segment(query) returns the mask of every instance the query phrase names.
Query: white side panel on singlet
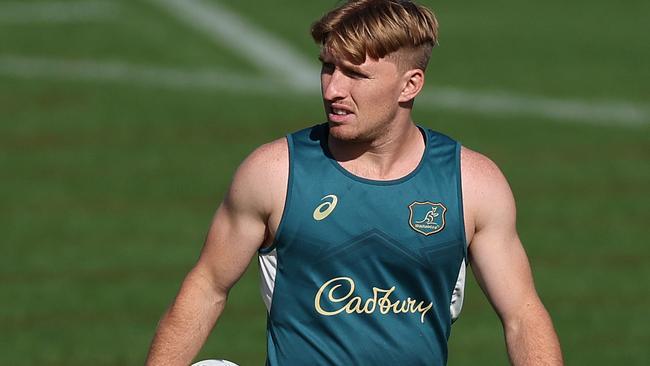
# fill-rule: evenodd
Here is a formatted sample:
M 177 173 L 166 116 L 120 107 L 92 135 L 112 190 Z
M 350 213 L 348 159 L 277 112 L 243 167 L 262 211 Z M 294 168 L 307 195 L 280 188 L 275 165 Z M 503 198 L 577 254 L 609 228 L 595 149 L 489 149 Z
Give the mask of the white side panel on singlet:
M 459 317 L 462 309 L 464 297 L 464 293 L 466 273 L 466 267 L 465 260 L 463 260 L 459 269 L 459 273 L 457 281 L 452 295 L 450 307 L 451 318 L 453 322 Z
M 259 253 L 258 258 L 260 269 L 260 289 L 262 298 L 266 306 L 268 312 L 270 312 L 276 276 L 277 260 L 277 250 L 275 249 L 268 253 Z

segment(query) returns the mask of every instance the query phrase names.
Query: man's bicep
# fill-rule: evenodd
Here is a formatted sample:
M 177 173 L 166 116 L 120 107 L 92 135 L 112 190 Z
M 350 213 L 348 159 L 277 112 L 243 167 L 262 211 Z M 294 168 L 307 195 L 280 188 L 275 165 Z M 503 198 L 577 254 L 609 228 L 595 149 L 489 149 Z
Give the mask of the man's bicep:
M 530 300 L 537 298 L 527 257 L 516 230 L 516 209 L 513 195 L 505 178 L 496 165 L 483 156 L 476 158 L 472 180 L 477 183 L 468 191 L 472 206 L 473 222 L 475 229 L 469 248 L 470 261 L 474 273 L 479 283 L 498 313 L 503 318 L 515 313 Z
M 286 182 L 288 153 L 286 145 L 286 140 L 282 139 L 262 146 L 252 153 L 240 166 L 235 174 L 226 196 L 216 212 L 207 236 L 197 267 L 209 275 L 212 282 L 221 292 L 227 292 L 241 276 L 257 251 L 264 243 L 269 232 L 269 219 L 278 205 L 277 197 L 286 191 Z
M 215 286 L 222 291 L 228 291 L 241 276 L 263 241 L 265 233 L 265 223 L 258 217 L 246 212 L 238 212 L 229 207 L 225 201 L 217 210 L 210 228 L 197 266 L 204 266 L 212 278 Z
M 537 298 L 527 257 L 519 238 L 516 236 L 508 238 L 495 233 L 483 232 L 477 232 L 470 248 L 470 261 L 475 277 L 491 303 L 499 315 L 503 319 L 518 312 L 529 300 Z

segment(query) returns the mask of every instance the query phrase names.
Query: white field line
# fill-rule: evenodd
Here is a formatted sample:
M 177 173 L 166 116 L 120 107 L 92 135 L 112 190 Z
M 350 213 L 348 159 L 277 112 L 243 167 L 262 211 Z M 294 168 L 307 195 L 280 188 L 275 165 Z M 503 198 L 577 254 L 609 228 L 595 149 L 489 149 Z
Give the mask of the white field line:
M 258 28 L 238 15 L 213 1 L 208 3 L 204 0 L 149 0 L 167 9 L 188 25 L 206 34 L 215 42 L 222 42 L 272 76 L 290 84 L 295 88 L 304 92 L 318 90 L 315 86 L 318 82 L 315 76 L 318 72 L 314 66 L 289 44 Z M 463 110 L 489 115 L 538 116 L 554 119 L 586 122 L 596 124 L 622 124 L 626 125 L 647 124 L 650 119 L 650 112 L 647 106 L 640 106 L 623 102 L 609 101 L 590 102 L 577 100 L 564 100 L 512 94 L 501 92 L 472 92 L 449 88 L 436 88 L 425 92 L 418 99 L 418 106 Z
M 532 117 L 536 116 L 554 120 L 579 122 L 591 124 L 612 125 L 650 125 L 650 106 L 612 100 L 596 100 L 560 99 L 529 95 L 516 94 L 500 91 L 470 91 L 444 87 L 435 87 L 424 91 L 416 100 L 416 108 L 426 106 L 457 110 L 487 115 Z
M 204 0 L 148 0 L 164 8 L 171 14 L 187 25 L 207 35 L 213 42 L 225 45 L 257 67 L 271 76 L 283 80 L 297 88 L 306 89 L 318 81 L 318 68 L 290 45 L 283 40 L 274 36 L 214 1 L 208 2 Z
M 318 97 L 320 92 L 318 82 L 300 87 L 271 78 L 255 77 L 223 70 L 189 70 L 138 65 L 115 61 L 111 62 L 86 60 L 78 61 L 29 58 L 25 57 L 0 55 L 0 76 L 29 79 L 46 80 L 107 82 L 175 90 L 191 90 L 220 91 L 234 93 L 268 95 L 278 97 L 293 98 L 303 96 Z M 542 97 L 517 95 L 500 92 L 479 92 L 440 87 L 426 90 L 416 99 L 416 108 L 453 110 L 489 116 L 518 116 L 524 120 L 528 117 L 539 117 L 562 121 L 570 121 L 593 124 L 629 126 L 650 126 L 650 106 L 609 100 L 594 101 L 553 99 Z
M 43 23 L 60 23 L 99 20 L 105 20 L 114 18 L 118 11 L 119 5 L 113 1 L 48 1 L 46 2 L 4 2 L 0 3 L 0 24 L 20 24 Z
M 25 79 L 73 81 L 109 82 L 131 85 L 137 85 L 149 87 L 155 87 L 178 90 L 199 90 L 235 92 L 272 94 L 278 91 L 278 84 L 270 80 L 262 80 L 258 78 L 234 74 L 230 72 L 215 70 L 205 70 L 189 71 L 178 69 L 137 65 L 117 61 L 67 60 L 41 59 L 16 56 L 0 56 L 0 75 Z

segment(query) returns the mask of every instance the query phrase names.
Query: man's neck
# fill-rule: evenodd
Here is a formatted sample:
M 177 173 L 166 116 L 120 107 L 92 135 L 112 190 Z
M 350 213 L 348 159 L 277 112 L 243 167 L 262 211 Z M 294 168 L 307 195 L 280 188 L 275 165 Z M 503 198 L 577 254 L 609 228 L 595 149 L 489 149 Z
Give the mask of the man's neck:
M 342 167 L 353 174 L 364 178 L 376 180 L 392 180 L 401 178 L 415 170 L 422 158 L 425 146 L 423 135 L 420 130 L 411 120 L 401 126 L 393 126 L 379 137 L 375 139 L 363 142 L 338 140 L 329 135 L 328 142 L 329 148 L 332 154 Z

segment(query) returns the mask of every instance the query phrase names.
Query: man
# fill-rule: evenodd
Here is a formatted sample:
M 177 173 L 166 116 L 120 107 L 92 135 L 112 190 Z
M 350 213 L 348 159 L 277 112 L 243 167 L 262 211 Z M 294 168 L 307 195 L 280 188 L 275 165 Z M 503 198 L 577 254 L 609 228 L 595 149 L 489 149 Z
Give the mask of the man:
M 424 83 L 426 65 L 437 39 L 437 22 L 430 10 L 407 1 L 391 0 L 352 0 L 328 13 L 312 27 L 312 36 L 321 46 L 323 100 L 328 122 L 293 134 L 257 148 L 239 167 L 224 201 L 218 209 L 199 260 L 187 276 L 173 304 L 161 320 L 149 354 L 148 365 L 187 365 L 196 355 L 225 306 L 229 289 L 241 276 L 253 255 L 258 254 L 261 269 L 263 297 L 269 312 L 267 365 L 446 365 L 447 345 L 452 320 L 457 317 L 461 307 L 466 259 L 470 261 L 479 282 L 503 322 L 509 358 L 514 365 L 562 365 L 562 358 L 558 341 L 549 316 L 536 293 L 529 265 L 515 228 L 515 204 L 507 182 L 494 163 L 445 136 L 416 126 L 410 117 L 413 104 Z

